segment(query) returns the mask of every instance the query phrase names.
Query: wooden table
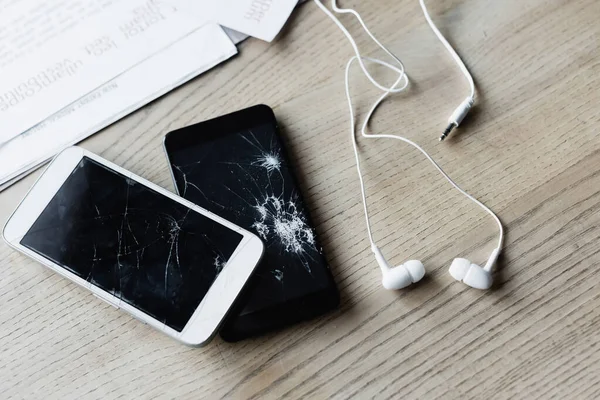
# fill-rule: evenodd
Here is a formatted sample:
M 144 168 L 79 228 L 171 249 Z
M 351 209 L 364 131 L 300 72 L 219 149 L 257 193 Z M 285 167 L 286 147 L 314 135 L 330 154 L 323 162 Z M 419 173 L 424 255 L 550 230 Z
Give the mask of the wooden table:
M 343 4 L 356 6 L 375 33 L 403 59 L 412 82 L 410 90 L 387 101 L 376 114 L 373 131 L 403 134 L 423 145 L 461 185 L 496 211 L 507 228 L 507 239 L 493 291 L 478 291 L 453 281 L 446 269 L 457 255 L 484 263 L 498 234 L 492 219 L 451 188 L 419 153 L 402 144 L 385 140 L 360 141 L 376 239 L 393 264 L 417 257 L 427 266 L 427 279 L 410 289 L 397 292 L 382 290 L 379 270 L 368 248 L 348 127 L 348 115 L 343 90 L 343 68 L 352 51 L 339 31 L 311 2 L 300 7 L 281 36 L 271 44 L 248 39 L 237 58 L 205 74 L 83 142 L 83 146 L 166 188 L 173 189 L 161 141 L 168 131 L 258 103 L 271 104 L 280 122 L 342 297 L 339 311 L 262 337 L 230 345 L 217 338 L 204 349 L 187 348 L 114 309 L 36 263 L 0 244 L 0 398 L 57 399 L 162 398 L 456 398 L 591 399 L 600 397 L 600 139 L 598 135 L 600 119 L 600 3 L 596 0 L 461 0 L 429 1 L 432 16 L 469 65 L 479 88 L 475 110 L 451 139 L 441 145 L 437 140 L 449 114 L 468 92 L 465 80 L 425 22 L 417 0 L 347 1 Z M 37 172 L 0 194 L 0 222 L 4 222 L 37 177 Z M 377 93 L 355 69 L 352 82 L 358 111 L 362 117 Z M 352 17 L 341 18 L 358 37 L 361 48 L 370 55 L 378 54 Z M 380 69 L 379 79 L 394 79 Z

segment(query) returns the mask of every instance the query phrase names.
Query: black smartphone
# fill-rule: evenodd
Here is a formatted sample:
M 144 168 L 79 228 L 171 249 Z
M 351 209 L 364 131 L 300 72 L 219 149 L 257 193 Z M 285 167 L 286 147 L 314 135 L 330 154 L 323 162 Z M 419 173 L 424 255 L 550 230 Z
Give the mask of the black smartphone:
M 293 169 L 285 150 L 272 109 L 264 105 L 258 105 L 168 133 L 163 141 L 178 195 L 258 235 L 265 244 L 264 255 L 248 285 L 219 333 L 226 341 L 236 341 L 317 316 L 335 308 L 339 303 L 339 295 L 322 249 L 297 184 Z

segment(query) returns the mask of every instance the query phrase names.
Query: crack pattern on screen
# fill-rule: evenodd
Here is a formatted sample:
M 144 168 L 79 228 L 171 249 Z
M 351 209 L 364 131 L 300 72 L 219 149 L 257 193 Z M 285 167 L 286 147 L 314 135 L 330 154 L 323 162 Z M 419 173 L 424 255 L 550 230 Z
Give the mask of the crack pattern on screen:
M 312 265 L 324 264 L 321 249 L 316 240 L 314 231 L 309 222 L 306 211 L 295 188 L 294 180 L 282 152 L 282 147 L 273 133 L 250 131 L 228 138 L 227 143 L 214 142 L 194 151 L 191 155 L 195 160 L 184 157 L 172 159 L 172 166 L 180 193 L 188 199 L 257 234 L 265 244 L 264 262 L 270 265 L 262 279 L 271 280 L 277 285 L 283 285 L 289 279 L 297 280 L 314 279 Z M 297 267 L 303 268 L 303 274 Z
M 299 213 L 295 201 L 285 201 L 280 198 L 273 195 L 268 195 L 257 203 L 254 208 L 257 211 L 258 217 L 252 225 L 255 229 L 257 234 L 269 244 L 274 240 L 283 248 L 285 252 L 292 253 L 301 259 L 304 267 L 310 272 L 310 266 L 308 260 L 304 257 L 307 253 L 307 249 L 313 249 L 315 244 L 314 239 L 314 234 L 311 227 L 309 227 L 303 215 Z M 282 276 L 278 278 L 281 280 Z
M 241 235 L 158 193 L 85 157 L 23 238 L 21 243 L 120 299 L 138 308 L 176 330 L 183 328 L 241 240 Z

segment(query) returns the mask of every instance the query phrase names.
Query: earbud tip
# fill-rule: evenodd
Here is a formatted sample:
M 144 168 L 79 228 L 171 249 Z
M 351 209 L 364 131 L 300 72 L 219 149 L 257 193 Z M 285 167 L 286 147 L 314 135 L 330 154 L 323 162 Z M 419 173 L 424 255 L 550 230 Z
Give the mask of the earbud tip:
M 425 273 L 425 269 L 421 261 L 417 260 L 408 260 L 404 265 L 408 271 L 410 276 L 413 283 L 415 283 L 419 281 L 424 277 Z
M 469 260 L 462 258 L 455 258 L 449 268 L 449 272 L 453 278 L 464 283 L 469 286 L 474 288 L 483 290 L 488 289 L 491 287 L 493 281 L 492 274 L 479 266 L 470 262 Z
M 454 279 L 458 281 L 462 281 L 466 275 L 472 263 L 468 260 L 463 258 L 455 258 L 452 263 L 449 269 L 449 273 Z
M 382 284 L 386 289 L 391 290 L 396 290 L 401 289 L 410 285 L 412 281 L 408 269 L 402 266 L 389 269 L 383 273 Z
M 471 287 L 478 289 L 484 290 L 489 289 L 492 285 L 493 281 L 492 274 L 479 266 L 473 264 L 472 266 L 463 280 L 464 283 Z

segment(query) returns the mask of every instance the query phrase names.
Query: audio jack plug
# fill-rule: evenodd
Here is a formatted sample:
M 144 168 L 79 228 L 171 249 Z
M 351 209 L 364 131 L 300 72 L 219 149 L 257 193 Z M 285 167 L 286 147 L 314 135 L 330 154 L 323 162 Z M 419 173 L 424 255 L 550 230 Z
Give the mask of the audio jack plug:
M 466 116 L 472 107 L 474 103 L 474 98 L 469 96 L 457 107 L 448 120 L 448 125 L 440 137 L 438 141 L 444 141 L 450 134 L 455 128 L 457 128 Z

